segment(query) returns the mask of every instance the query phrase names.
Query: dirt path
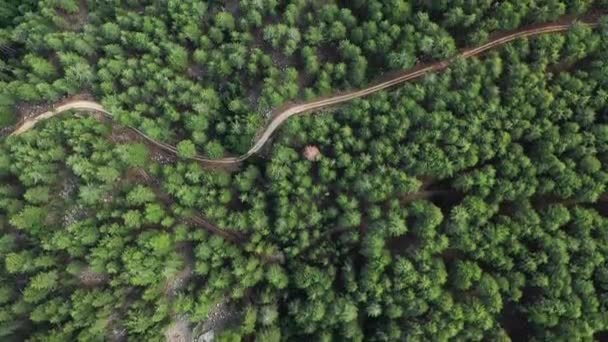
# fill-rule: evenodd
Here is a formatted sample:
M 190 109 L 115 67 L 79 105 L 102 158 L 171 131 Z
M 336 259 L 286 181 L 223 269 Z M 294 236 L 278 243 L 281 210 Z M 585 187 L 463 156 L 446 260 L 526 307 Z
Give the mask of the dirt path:
M 477 47 L 462 50 L 458 55 L 448 59 L 429 64 L 420 65 L 408 70 L 403 71 L 387 80 L 375 83 L 366 88 L 347 92 L 330 97 L 299 104 L 283 107 L 280 112 L 275 114 L 265 127 L 248 152 L 238 157 L 230 157 L 219 159 L 209 159 L 198 154 L 190 159 L 212 166 L 233 166 L 239 164 L 260 150 L 283 123 L 293 116 L 339 104 L 375 93 L 405 82 L 419 78 L 429 73 L 443 70 L 450 66 L 456 59 L 473 57 L 481 54 L 489 50 L 508 43 L 520 38 L 530 37 L 545 34 L 567 31 L 575 21 L 579 21 L 583 24 L 592 27 L 598 26 L 599 19 L 593 17 L 589 19 L 563 19 L 556 23 L 543 24 L 521 29 L 511 33 L 499 34 L 489 42 Z M 57 107 L 55 110 L 43 113 L 22 123 L 11 135 L 18 135 L 30 129 L 38 122 L 69 110 L 88 110 L 100 112 L 112 117 L 112 114 L 105 110 L 99 103 L 88 101 L 76 101 Z M 154 140 L 135 128 L 131 127 L 134 131 L 153 144 L 176 155 L 177 151 L 174 146 Z
M 39 121 L 45 120 L 54 116 L 70 110 L 87 110 L 99 112 L 107 115 L 111 116 L 111 114 L 105 110 L 101 104 L 91 101 L 76 100 L 76 101 L 67 103 L 67 104 L 59 106 L 52 110 L 48 111 L 29 119 L 25 121 L 14 130 L 10 135 L 18 135 L 23 133 L 29 130 L 35 126 Z

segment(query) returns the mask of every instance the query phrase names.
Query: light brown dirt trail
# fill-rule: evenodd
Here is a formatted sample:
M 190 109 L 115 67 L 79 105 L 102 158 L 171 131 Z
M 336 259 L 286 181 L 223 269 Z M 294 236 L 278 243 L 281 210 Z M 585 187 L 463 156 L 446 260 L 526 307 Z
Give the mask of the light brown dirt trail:
M 531 37 L 544 34 L 562 32 L 566 31 L 576 22 L 592 27 L 597 27 L 599 21 L 596 16 L 589 19 L 572 19 L 564 18 L 558 22 L 532 26 L 510 33 L 498 34 L 490 41 L 477 47 L 464 49 L 456 56 L 430 64 L 420 65 L 402 72 L 386 80 L 375 83 L 365 88 L 351 91 L 325 98 L 304 103 L 296 104 L 282 108 L 280 112 L 273 115 L 251 147 L 245 154 L 237 157 L 230 157 L 219 159 L 210 159 L 200 155 L 189 158 L 211 166 L 236 166 L 253 155 L 259 152 L 280 126 L 291 117 L 297 115 L 347 102 L 359 98 L 364 97 L 395 86 L 399 84 L 419 78 L 429 73 L 440 71 L 446 69 L 457 59 L 477 56 L 487 51 L 521 38 Z M 58 107 L 52 111 L 43 113 L 22 123 L 11 135 L 18 135 L 30 129 L 38 122 L 69 110 L 89 110 L 103 113 L 109 116 L 113 116 L 98 103 L 89 101 L 75 101 Z M 129 127 L 148 141 L 162 149 L 177 154 L 176 147 L 153 139 L 136 128 Z
M 18 135 L 23 133 L 29 130 L 35 126 L 39 122 L 45 120 L 54 116 L 70 110 L 87 110 L 99 112 L 107 115 L 111 116 L 111 114 L 105 110 L 101 104 L 92 101 L 80 100 L 70 102 L 63 105 L 59 106 L 52 110 L 43 113 L 27 120 L 20 124 L 10 135 Z

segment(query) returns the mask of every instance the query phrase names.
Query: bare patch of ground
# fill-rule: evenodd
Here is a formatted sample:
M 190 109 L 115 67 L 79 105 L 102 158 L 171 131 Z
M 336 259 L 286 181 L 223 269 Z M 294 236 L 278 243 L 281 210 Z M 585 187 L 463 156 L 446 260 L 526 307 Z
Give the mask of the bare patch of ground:
M 70 13 L 60 8 L 56 8 L 56 12 L 65 22 L 67 24 L 65 28 L 70 30 L 77 31 L 81 30 L 88 22 L 89 12 L 87 2 L 87 0 L 79 0 L 79 8 L 77 13 Z
M 129 183 L 133 184 L 138 183 L 149 185 L 154 185 L 155 179 L 145 170 L 141 168 L 129 168 L 125 174 L 125 180 Z
M 19 118 L 18 122 L 24 121 L 35 116 L 40 113 L 46 112 L 52 108 L 52 104 L 39 104 L 24 103 L 16 105 L 16 113 L 18 118 Z
M 531 330 L 531 328 L 528 320 L 523 313 L 516 309 L 515 304 L 508 302 L 506 302 L 504 307 L 499 318 L 500 324 L 507 333 L 508 336 L 514 341 L 523 341 L 527 340 L 527 332 Z
M 165 338 L 167 342 L 188 342 L 192 341 L 192 332 L 188 320 L 184 318 L 180 318 L 172 323 L 165 331 Z
M 165 296 L 172 297 L 176 295 L 178 291 L 182 290 L 187 284 L 193 273 L 194 265 L 194 255 L 191 244 L 183 243 L 177 246 L 178 251 L 184 258 L 186 264 L 184 268 L 174 276 L 170 278 L 166 281 L 164 290 Z
M 87 268 L 83 269 L 79 275 L 79 279 L 84 286 L 91 287 L 95 287 L 104 284 L 108 281 L 108 275 L 99 273 L 93 271 L 90 267 L 85 267 Z
M 88 211 L 81 205 L 75 205 L 68 207 L 63 216 L 62 221 L 64 227 L 68 227 L 86 218 L 88 213 Z
M 415 252 L 420 242 L 418 238 L 413 234 L 407 233 L 394 238 L 388 239 L 386 243 L 387 244 L 387 248 L 391 253 L 393 255 L 406 255 L 410 252 Z
M 340 60 L 340 55 L 338 50 L 336 46 L 328 45 L 329 44 L 324 44 L 324 46 L 317 48 L 319 60 L 321 64 L 326 63 L 338 63 Z
M 140 140 L 140 136 L 131 130 L 127 128 L 122 126 L 114 125 L 110 133 L 109 138 L 110 141 L 115 144 L 125 144 Z
M 241 14 L 241 8 L 240 10 L 239 0 L 224 0 L 224 4 L 223 5 L 226 10 L 232 14 L 235 18 L 239 18 Z
M 162 149 L 155 145 L 150 143 L 146 140 L 141 137 L 138 133 L 131 129 L 127 127 L 117 125 L 113 125 L 112 130 L 109 136 L 109 140 L 116 144 L 125 144 L 129 143 L 138 142 L 145 143 L 148 147 L 150 154 L 151 159 L 156 162 L 162 165 L 173 163 L 177 160 L 175 156 Z
M 261 82 L 255 82 L 255 85 L 250 86 L 247 91 L 246 97 L 248 101 L 252 108 L 257 108 L 259 105 L 259 100 L 262 92 L 262 88 L 263 82 L 259 81 Z
M 198 324 L 193 331 L 194 341 L 205 341 L 205 336 L 209 336 L 221 331 L 229 326 L 238 324 L 241 318 L 241 312 L 235 306 L 230 304 L 226 298 L 217 303 L 210 311 L 205 321 Z
M 170 164 L 175 162 L 177 160 L 174 156 L 167 153 L 163 151 L 158 148 L 151 147 L 150 149 L 153 151 L 152 155 L 152 159 L 156 162 L 162 165 Z
M 108 320 L 108 337 L 109 341 L 116 342 L 120 342 L 127 341 L 127 332 L 126 328 L 122 324 L 122 319 L 118 313 L 114 313 Z
M 215 339 L 215 335 L 213 330 L 207 332 L 197 338 L 196 342 L 213 342 Z
M 205 76 L 205 72 L 203 68 L 195 63 L 191 63 L 186 72 L 189 77 L 194 80 L 201 81 L 203 80 Z
M 61 172 L 61 182 L 59 192 L 60 197 L 66 200 L 73 198 L 76 194 L 77 189 L 78 185 L 78 178 L 74 173 L 69 170 L 66 170 Z
M 284 69 L 288 67 L 293 67 L 297 66 L 297 59 L 295 55 L 288 56 L 281 52 L 280 50 L 276 49 L 272 49 L 269 51 L 265 51 L 270 54 L 273 61 L 273 63 L 276 67 L 280 69 Z

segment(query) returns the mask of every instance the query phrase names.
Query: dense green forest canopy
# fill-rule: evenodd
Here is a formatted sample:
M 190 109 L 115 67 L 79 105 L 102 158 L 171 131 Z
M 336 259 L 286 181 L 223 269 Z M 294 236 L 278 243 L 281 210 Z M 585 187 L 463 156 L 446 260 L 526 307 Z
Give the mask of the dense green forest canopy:
M 575 22 L 568 32 L 518 40 L 478 58 L 456 60 L 446 71 L 315 114 L 290 119 L 264 153 L 233 170 L 209 169 L 186 159 L 198 150 L 214 159 L 246 151 L 271 110 L 292 101 L 304 101 L 367 85 L 381 75 L 456 55 L 458 48 L 486 43 L 493 34 L 527 25 L 600 15 L 608 10 L 608 1 L 576 0 L 365 0 L 343 1 L 299 0 L 160 1 L 0 0 L 0 188 L 0 341 L 147 341 L 188 339 L 211 334 L 219 341 L 398 341 L 593 341 L 608 335 L 608 16 L 595 28 Z M 76 112 L 49 119 L 19 136 L 8 136 L 16 123 L 64 101 L 80 97 L 97 99 L 115 115 L 114 119 Z M 177 146 L 178 156 L 165 153 L 125 127 L 135 126 L 149 136 Z

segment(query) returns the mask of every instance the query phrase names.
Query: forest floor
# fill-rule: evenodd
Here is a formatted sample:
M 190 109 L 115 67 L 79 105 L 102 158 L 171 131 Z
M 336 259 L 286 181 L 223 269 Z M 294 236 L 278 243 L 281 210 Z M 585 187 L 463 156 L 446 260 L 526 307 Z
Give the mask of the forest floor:
M 219 159 L 210 159 L 197 155 L 191 158 L 208 166 L 231 167 L 237 166 L 242 162 L 261 150 L 277 129 L 286 121 L 293 116 L 333 106 L 376 93 L 402 83 L 416 79 L 433 72 L 444 70 L 457 59 L 474 57 L 494 48 L 504 45 L 517 39 L 552 33 L 567 31 L 576 21 L 595 28 L 598 24 L 598 16 L 592 15 L 587 17 L 575 19 L 571 17 L 565 17 L 554 23 L 535 25 L 508 33 L 498 33 L 488 42 L 477 47 L 464 49 L 454 57 L 432 63 L 419 65 L 407 70 L 386 75 L 384 80 L 378 81 L 363 89 L 344 92 L 327 97 L 299 104 L 288 104 L 275 110 L 248 152 L 238 157 L 227 157 Z M 99 112 L 112 116 L 101 104 L 93 101 L 75 100 L 59 106 L 51 110 L 29 118 L 20 123 L 10 135 L 18 135 L 32 128 L 36 123 L 69 110 L 87 110 Z M 177 154 L 177 150 L 174 146 L 154 140 L 135 128 L 130 128 L 153 144 L 172 153 Z

